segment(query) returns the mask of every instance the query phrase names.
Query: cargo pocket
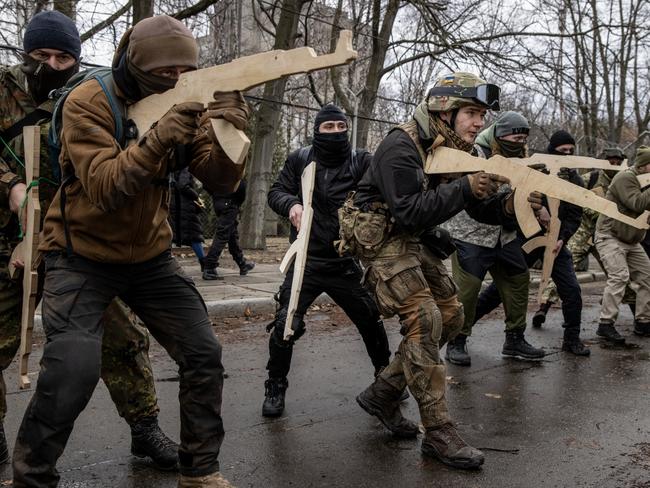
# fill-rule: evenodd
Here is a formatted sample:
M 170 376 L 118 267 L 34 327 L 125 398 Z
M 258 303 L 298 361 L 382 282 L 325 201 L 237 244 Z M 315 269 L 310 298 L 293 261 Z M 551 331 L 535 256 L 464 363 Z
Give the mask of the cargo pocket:
M 419 261 L 414 256 L 403 256 L 393 261 L 377 262 L 373 263 L 367 278 L 369 289 L 373 290 L 376 298 L 377 305 L 382 315 L 387 318 L 395 315 L 397 309 L 412 295 L 424 289 L 429 289 L 421 270 Z
M 70 329 L 70 318 L 73 310 L 77 304 L 79 296 L 87 281 L 85 277 L 80 274 L 62 270 L 52 269 L 46 273 L 42 307 L 43 327 L 47 335 L 57 332 Z

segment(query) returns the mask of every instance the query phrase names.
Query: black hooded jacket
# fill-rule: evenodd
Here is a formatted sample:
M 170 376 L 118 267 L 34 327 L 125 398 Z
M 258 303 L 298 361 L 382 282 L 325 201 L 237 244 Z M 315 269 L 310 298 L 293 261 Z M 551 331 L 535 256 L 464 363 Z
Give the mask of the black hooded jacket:
M 356 190 L 358 178 L 366 171 L 372 159 L 371 154 L 363 150 L 357 150 L 354 164 L 358 166 L 353 169 L 352 154 L 338 167 L 326 167 L 317 163 L 315 186 L 312 202 L 314 212 L 308 250 L 308 256 L 326 259 L 339 259 L 338 255 L 333 242 L 339 239 L 339 231 L 338 210 L 343 204 L 349 192 Z M 295 204 L 302 204 L 301 176 L 304 169 L 312 159 L 311 152 L 307 158 L 301 158 L 301 149 L 290 153 L 277 179 L 270 188 L 268 195 L 268 203 L 272 210 L 281 216 L 288 217 L 291 207 Z M 297 233 L 295 227 L 291 226 L 290 243 L 296 239 Z

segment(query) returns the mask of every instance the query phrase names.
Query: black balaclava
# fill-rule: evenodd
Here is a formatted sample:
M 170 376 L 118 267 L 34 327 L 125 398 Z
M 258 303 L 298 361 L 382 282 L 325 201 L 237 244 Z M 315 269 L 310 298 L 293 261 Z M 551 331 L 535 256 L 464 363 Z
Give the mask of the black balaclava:
M 340 108 L 333 104 L 327 104 L 321 108 L 316 117 L 314 123 L 314 135 L 312 145 L 316 161 L 328 167 L 334 167 L 339 166 L 347 160 L 351 152 L 351 147 L 347 131 L 334 133 L 319 133 L 319 127 L 323 122 L 330 121 L 343 121 L 347 123 L 347 118 Z
M 23 63 L 20 68 L 26 77 L 29 92 L 35 102 L 39 105 L 47 100 L 50 92 L 64 86 L 71 77 L 79 71 L 79 64 L 78 62 L 69 68 L 64 70 L 56 70 L 46 63 L 42 63 L 25 53 L 23 56 Z

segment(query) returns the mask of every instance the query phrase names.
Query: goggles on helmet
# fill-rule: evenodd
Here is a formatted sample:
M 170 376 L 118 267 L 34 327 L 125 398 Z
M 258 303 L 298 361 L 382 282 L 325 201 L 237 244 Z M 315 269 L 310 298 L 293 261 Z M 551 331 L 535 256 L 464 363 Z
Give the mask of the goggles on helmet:
M 500 109 L 499 99 L 500 89 L 497 85 L 491 84 L 482 84 L 474 87 L 452 86 L 444 86 L 432 87 L 427 94 L 427 98 L 434 96 L 446 96 L 472 99 L 485 106 L 490 110 L 499 111 Z

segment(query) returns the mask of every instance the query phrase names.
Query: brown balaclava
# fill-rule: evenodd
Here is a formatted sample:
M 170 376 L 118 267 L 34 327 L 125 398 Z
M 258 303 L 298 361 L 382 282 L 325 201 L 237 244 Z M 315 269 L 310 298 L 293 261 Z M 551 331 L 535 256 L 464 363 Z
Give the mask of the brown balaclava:
M 128 69 L 138 83 L 142 96 L 145 97 L 155 93 L 161 93 L 174 87 L 177 80 L 150 74 L 153 69 L 176 66 L 184 66 L 196 69 L 198 65 L 198 46 L 190 30 L 181 22 L 166 15 L 161 15 L 141 20 L 134 26 L 130 35 L 127 57 L 127 63 Z

